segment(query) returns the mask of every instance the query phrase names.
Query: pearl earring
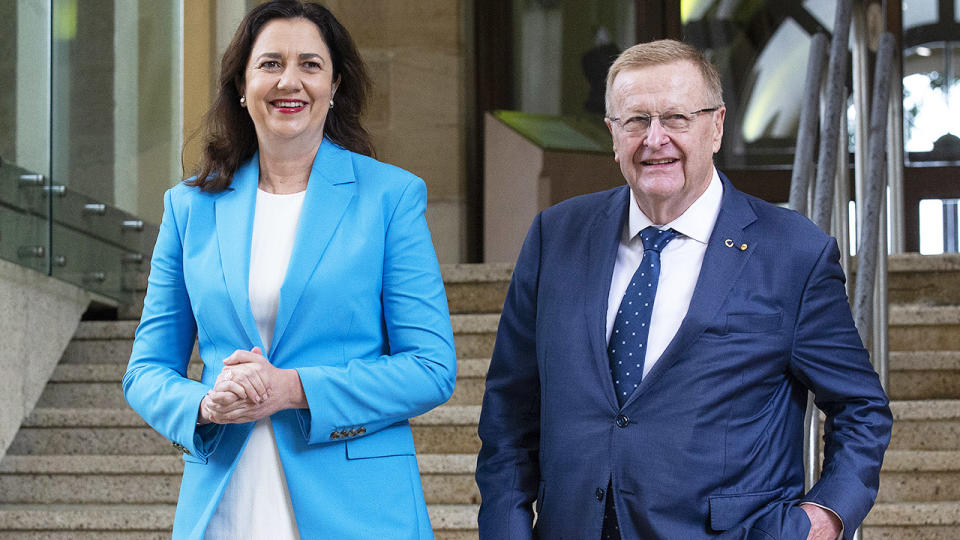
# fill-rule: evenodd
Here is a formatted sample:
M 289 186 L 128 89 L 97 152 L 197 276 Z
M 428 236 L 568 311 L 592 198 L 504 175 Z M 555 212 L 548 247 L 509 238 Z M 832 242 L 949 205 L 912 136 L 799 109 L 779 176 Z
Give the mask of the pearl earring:
M 331 98 L 329 102 L 329 107 L 332 109 L 334 106 L 334 100 Z
M 240 102 L 241 106 L 244 106 L 246 104 L 246 100 L 245 96 L 241 96 L 240 98 Z

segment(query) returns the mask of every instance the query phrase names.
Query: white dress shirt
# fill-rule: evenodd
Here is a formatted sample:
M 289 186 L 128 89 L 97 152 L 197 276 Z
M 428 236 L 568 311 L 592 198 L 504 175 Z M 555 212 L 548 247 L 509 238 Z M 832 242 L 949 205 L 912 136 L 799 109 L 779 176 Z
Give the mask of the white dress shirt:
M 296 540 L 299 536 L 270 418 L 258 420 L 241 453 L 223 496 L 206 530 L 205 538 L 212 540 L 250 540 L 268 538 L 274 540 Z M 249 276 L 249 298 L 252 313 L 263 344 L 268 352 L 271 347 L 280 293 L 294 245 L 296 230 L 304 198 L 306 192 L 277 195 L 258 190 L 254 217 Z
M 661 268 L 648 336 L 643 376 L 649 372 L 675 335 L 687 312 L 699 276 L 707 245 L 721 207 L 723 187 L 715 168 L 712 179 L 704 193 L 680 216 L 671 222 L 657 227 L 661 229 L 673 229 L 680 233 L 661 252 Z M 643 257 L 643 243 L 639 235 L 640 231 L 654 223 L 641 211 L 631 192 L 629 199 L 629 215 L 622 234 L 609 292 L 606 327 L 606 337 L 609 342 L 617 312 L 631 278 L 638 268 Z

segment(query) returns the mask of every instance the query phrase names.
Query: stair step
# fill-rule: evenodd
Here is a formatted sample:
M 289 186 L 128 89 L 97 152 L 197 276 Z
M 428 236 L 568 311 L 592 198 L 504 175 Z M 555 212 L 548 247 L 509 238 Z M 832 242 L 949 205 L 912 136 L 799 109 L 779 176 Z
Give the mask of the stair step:
M 40 497 L 46 502 L 110 502 L 116 499 L 133 503 L 164 502 L 175 503 L 183 462 L 176 454 L 145 456 L 88 456 L 66 455 L 42 456 L 7 456 L 0 464 L 0 502 L 37 502 Z M 878 502 L 960 500 L 960 451 L 889 451 L 885 458 Z M 475 454 L 422 454 L 417 455 L 428 503 L 479 503 L 479 494 L 474 482 L 476 459 Z
M 97 530 L 93 531 L 66 530 L 54 531 L 49 530 L 27 531 L 20 530 L 16 531 L 8 531 L 0 530 L 0 540 L 170 540 L 170 533 L 168 529 L 163 531 L 136 531 L 132 530 L 110 531 Z
M 71 408 L 82 407 L 106 409 L 111 408 L 122 408 L 127 406 L 119 380 L 114 380 L 110 382 L 49 382 L 44 389 L 36 406 L 42 408 Z
M 179 475 L 149 475 L 128 473 L 112 475 L 74 475 L 4 474 L 0 475 L 0 504 L 176 504 L 181 480 Z
M 153 475 L 180 475 L 183 470 L 183 460 L 176 455 L 129 456 L 77 455 L 7 455 L 0 463 L 0 475 L 9 474 L 26 474 L 49 475 L 65 474 L 72 475 L 117 475 L 130 474 Z
M 25 421 L 8 450 L 8 455 L 94 454 L 107 455 L 136 455 L 167 454 L 173 451 L 170 442 L 149 428 L 136 413 L 129 409 L 37 408 Z M 425 453 L 477 453 L 480 444 L 477 429 L 480 407 L 476 405 L 444 405 L 410 420 L 417 449 Z
M 865 525 L 872 526 L 946 525 L 957 527 L 960 526 L 960 502 L 909 502 L 905 503 L 884 503 L 875 505 L 865 520 Z
M 472 313 L 492 313 L 499 312 L 502 308 L 512 274 L 513 264 L 463 264 L 441 265 L 450 312 L 455 314 Z
M 916 400 L 912 401 L 892 401 L 891 408 L 894 419 L 890 450 L 954 450 L 960 447 L 960 400 Z
M 6 504 L 0 506 L 0 530 L 9 538 L 27 538 L 24 534 L 34 532 L 33 538 L 57 538 L 53 536 L 36 536 L 37 531 L 76 531 L 82 535 L 83 531 L 134 532 L 171 531 L 176 505 L 165 504 L 147 505 L 123 504 L 101 505 L 52 505 Z M 428 511 L 434 531 L 470 531 L 476 529 L 477 505 L 445 505 L 428 505 Z M 60 536 L 60 538 L 84 538 L 81 536 Z M 92 535 L 88 538 L 105 538 Z M 150 539 L 156 536 L 143 536 Z
M 891 304 L 900 303 L 949 304 L 960 304 L 960 254 L 922 255 L 915 253 L 889 255 L 888 262 L 888 299 Z
M 960 350 L 960 306 L 933 306 L 911 304 L 907 305 L 889 305 L 889 345 L 891 351 L 945 351 Z
M 0 463 L 0 474 L 31 474 L 108 475 L 134 474 L 153 475 L 180 475 L 183 470 L 183 460 L 177 455 L 154 455 L 146 458 L 142 456 L 62 455 L 37 456 L 33 455 L 7 455 Z M 427 474 L 474 474 L 476 465 L 476 454 L 434 454 L 422 453 L 417 455 L 420 472 Z
M 110 382 L 119 384 L 126 369 L 125 364 L 111 363 L 60 363 L 56 368 L 49 381 L 53 383 L 89 383 Z M 478 378 L 483 380 L 489 367 L 489 358 L 481 359 L 457 358 L 457 371 L 458 379 Z M 188 376 L 193 379 L 198 379 L 202 368 L 202 362 L 197 361 L 190 364 L 188 368 Z M 960 362 L 960 354 L 957 361 Z
M 121 364 L 59 364 L 44 390 L 36 406 L 47 408 L 57 407 L 62 408 L 84 407 L 91 408 L 125 408 L 126 404 L 120 383 L 126 365 Z M 452 405 L 481 405 L 485 382 L 484 378 L 488 361 L 459 360 L 458 365 L 458 375 L 454 393 L 448 403 Z M 188 369 L 188 376 L 195 380 L 199 379 L 202 369 L 202 363 L 192 362 Z M 470 362 L 482 362 L 482 367 L 472 367 Z
M 125 408 L 105 409 L 75 408 L 37 408 L 27 419 L 11 446 L 9 453 L 19 455 L 32 453 L 49 454 L 71 453 L 71 445 L 76 445 L 74 452 L 89 454 L 142 454 L 165 453 L 170 443 L 153 433 L 133 411 Z M 891 449 L 948 450 L 960 448 L 960 400 L 892 401 L 891 406 L 895 419 Z M 479 450 L 477 427 L 480 409 L 479 405 L 444 405 L 411 420 L 418 449 L 428 453 L 471 453 Z M 129 450 L 110 449 L 113 443 Z M 137 444 L 151 445 L 137 451 Z M 97 428 L 103 432 L 98 435 Z
M 913 501 L 918 502 L 931 502 L 960 501 L 960 451 L 914 451 L 892 450 L 886 453 L 881 474 L 880 490 L 877 499 L 880 503 Z
M 0 531 L 118 531 L 133 530 L 138 531 L 171 530 L 175 511 L 175 505 L 140 505 L 119 504 L 115 505 L 0 505 Z
M 119 387 L 126 368 L 126 363 L 60 363 L 56 368 L 48 383 L 112 383 Z M 202 369 L 202 362 L 196 361 L 190 363 L 188 367 L 188 377 L 195 380 L 199 379 Z
M 88 321 L 80 323 L 73 340 L 68 346 L 60 362 L 62 364 L 90 364 L 121 363 L 126 365 L 131 353 L 133 340 L 137 325 L 136 321 Z M 455 337 L 455 347 L 458 358 L 488 358 L 492 353 L 500 314 L 460 314 L 451 316 L 451 322 Z M 191 361 L 199 361 L 199 356 L 195 347 Z
M 489 357 L 493 351 L 496 333 L 499 322 L 499 314 L 478 314 L 474 315 L 451 315 L 451 321 L 454 333 L 457 358 L 480 358 Z
M 895 400 L 940 399 L 960 399 L 960 351 L 893 351 L 889 357 L 889 396 Z
M 906 502 L 904 503 L 878 503 L 867 517 L 862 528 L 864 538 L 871 540 L 955 540 L 960 537 L 960 502 L 928 502 L 922 503 Z
M 9 455 L 0 462 L 0 504 L 98 504 L 121 503 L 148 504 L 176 504 L 183 464 L 182 459 L 176 454 L 139 456 L 69 455 Z M 424 491 L 428 503 L 457 504 L 478 504 L 480 500 L 474 477 L 476 458 L 475 454 L 419 454 L 418 459 Z

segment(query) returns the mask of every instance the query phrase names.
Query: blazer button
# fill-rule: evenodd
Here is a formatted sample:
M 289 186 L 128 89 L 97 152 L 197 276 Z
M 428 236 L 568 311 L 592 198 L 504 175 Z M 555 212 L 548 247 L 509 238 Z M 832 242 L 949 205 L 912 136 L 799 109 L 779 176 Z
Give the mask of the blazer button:
M 605 491 L 601 488 L 597 488 L 596 491 L 595 496 L 598 501 L 602 501 L 604 497 Z
M 354 428 L 348 431 L 348 435 L 349 437 L 353 437 L 357 435 L 358 434 L 358 430 Z
M 616 425 L 621 428 L 624 428 L 628 426 L 630 422 L 628 417 L 622 414 L 621 414 L 616 417 Z
M 336 431 L 333 431 L 330 435 L 330 439 L 335 440 L 340 438 L 340 432 Z
M 359 435 L 361 435 L 365 434 L 367 430 L 366 429 L 365 427 L 361 426 L 357 431 Z

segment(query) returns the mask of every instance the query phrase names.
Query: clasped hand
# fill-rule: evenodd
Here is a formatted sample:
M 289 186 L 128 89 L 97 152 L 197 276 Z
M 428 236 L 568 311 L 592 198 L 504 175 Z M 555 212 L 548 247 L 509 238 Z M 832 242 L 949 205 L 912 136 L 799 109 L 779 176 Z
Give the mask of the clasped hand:
M 212 422 L 218 424 L 241 423 L 259 420 L 287 407 L 283 389 L 283 370 L 274 367 L 263 355 L 260 347 L 255 347 L 249 351 L 237 350 L 223 361 L 224 367 L 217 379 L 214 386 L 203 399 L 200 405 L 199 420 L 201 424 Z

